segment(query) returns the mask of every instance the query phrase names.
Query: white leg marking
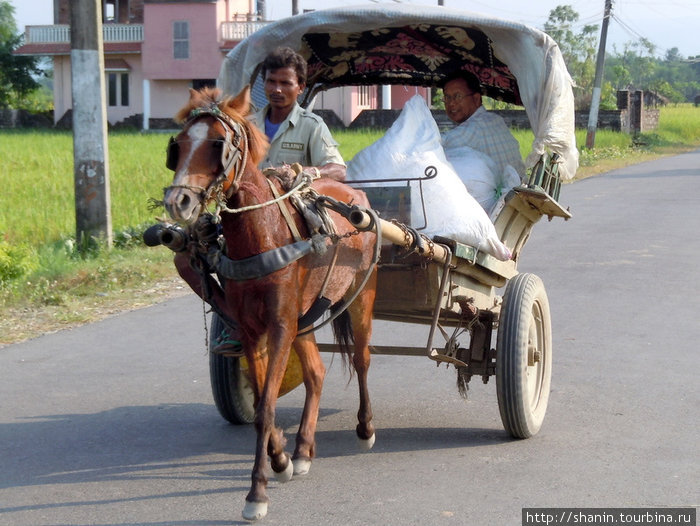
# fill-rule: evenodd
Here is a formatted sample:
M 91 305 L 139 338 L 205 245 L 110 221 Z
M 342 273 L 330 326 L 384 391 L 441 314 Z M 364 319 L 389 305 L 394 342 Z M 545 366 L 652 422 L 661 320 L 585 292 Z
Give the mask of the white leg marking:
M 294 471 L 294 475 L 300 476 L 308 474 L 311 464 L 311 460 L 303 459 L 297 459 L 293 461 Z
M 376 437 L 376 433 L 375 433 L 368 439 L 360 439 L 358 436 L 358 445 L 361 451 L 367 451 L 371 450 L 375 443 Z
M 266 502 L 252 502 L 246 501 L 242 514 L 243 518 L 250 521 L 254 521 L 259 520 L 263 518 L 267 515 L 268 503 Z
M 278 482 L 285 483 L 289 481 L 292 477 L 295 472 L 295 468 L 289 456 L 290 455 L 286 455 L 287 459 L 287 465 L 282 472 L 275 472 L 275 477 Z

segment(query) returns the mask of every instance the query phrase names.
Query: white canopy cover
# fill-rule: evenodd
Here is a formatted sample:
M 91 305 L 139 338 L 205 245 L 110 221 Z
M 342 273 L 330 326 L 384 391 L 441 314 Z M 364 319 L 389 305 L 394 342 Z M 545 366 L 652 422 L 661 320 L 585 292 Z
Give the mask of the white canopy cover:
M 522 24 L 471 12 L 442 7 L 383 4 L 318 10 L 270 23 L 241 42 L 224 58 L 218 82 L 225 94 L 237 94 L 257 76 L 259 65 L 270 51 L 279 46 L 288 46 L 300 52 L 309 62 L 309 86 L 320 85 L 322 89 L 345 85 L 400 84 L 431 86 L 439 84 L 456 67 L 470 71 L 479 76 L 487 96 L 524 105 L 535 137 L 526 165 L 532 166 L 546 150 L 559 154 L 562 159 L 560 174 L 565 181 L 574 177 L 578 164 L 578 151 L 575 144 L 573 83 L 556 42 L 544 32 Z

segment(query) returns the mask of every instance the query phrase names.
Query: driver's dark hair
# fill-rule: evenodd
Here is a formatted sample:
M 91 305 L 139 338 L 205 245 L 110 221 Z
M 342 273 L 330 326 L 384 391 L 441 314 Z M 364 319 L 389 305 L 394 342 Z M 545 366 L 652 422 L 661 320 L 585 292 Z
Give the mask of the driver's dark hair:
M 449 82 L 460 79 L 465 81 L 468 87 L 472 92 L 477 93 L 482 93 L 482 89 L 481 84 L 477 76 L 470 72 L 463 70 L 458 70 L 451 73 L 444 78 L 440 85 L 440 87 L 444 89 L 445 85 Z
M 279 47 L 269 53 L 263 62 L 261 71 L 263 80 L 265 79 L 267 71 L 290 67 L 297 73 L 297 82 L 300 84 L 306 84 L 307 76 L 307 64 L 304 58 L 289 47 Z

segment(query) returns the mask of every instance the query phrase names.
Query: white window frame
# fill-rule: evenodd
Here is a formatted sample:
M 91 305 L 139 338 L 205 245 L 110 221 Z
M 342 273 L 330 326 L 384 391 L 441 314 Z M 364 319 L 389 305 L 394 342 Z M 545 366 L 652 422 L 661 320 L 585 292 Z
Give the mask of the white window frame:
M 360 85 L 357 90 L 358 102 L 358 107 L 362 107 L 367 108 L 371 107 L 372 95 L 372 86 L 368 86 Z
M 128 72 L 120 71 L 106 71 L 105 74 L 106 78 L 107 100 L 107 105 L 112 108 L 121 107 L 128 107 L 130 104 L 130 81 Z M 114 94 L 114 104 L 112 104 L 111 96 L 111 79 L 114 78 L 115 85 Z M 124 105 L 124 88 L 126 83 L 126 93 L 127 103 Z

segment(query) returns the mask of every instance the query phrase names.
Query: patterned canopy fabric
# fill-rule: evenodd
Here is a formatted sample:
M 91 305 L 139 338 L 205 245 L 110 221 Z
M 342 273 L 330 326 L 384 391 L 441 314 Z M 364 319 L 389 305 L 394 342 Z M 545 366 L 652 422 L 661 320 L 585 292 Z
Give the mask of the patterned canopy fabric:
M 309 71 L 309 84 L 321 84 L 327 87 L 350 85 L 396 84 L 426 86 L 439 85 L 445 77 L 458 70 L 465 70 L 475 74 L 480 81 L 485 94 L 495 99 L 522 105 L 516 78 L 504 63 L 494 56 L 492 42 L 479 28 L 442 25 L 414 24 L 400 27 L 375 29 L 361 32 L 306 33 L 302 38 L 303 42 L 301 53 L 308 57 Z

